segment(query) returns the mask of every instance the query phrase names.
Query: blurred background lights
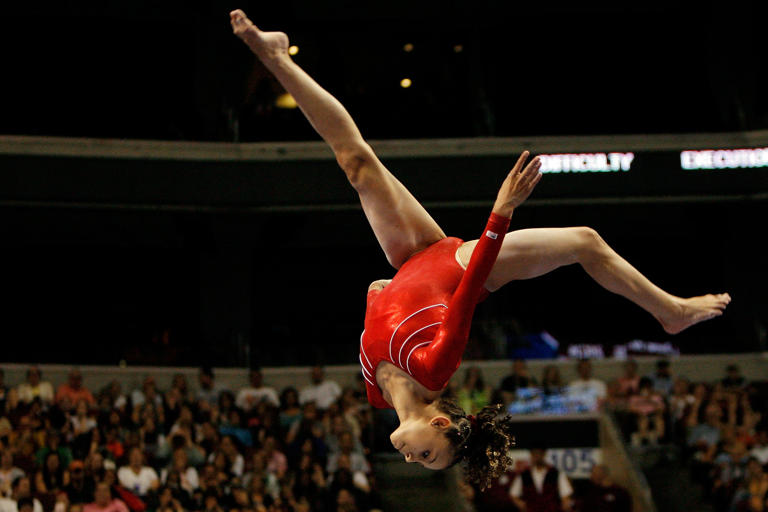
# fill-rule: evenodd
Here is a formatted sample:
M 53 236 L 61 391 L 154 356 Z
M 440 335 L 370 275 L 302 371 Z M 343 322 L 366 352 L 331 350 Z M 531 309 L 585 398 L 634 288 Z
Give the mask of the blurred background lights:
M 409 78 L 403 78 L 400 82 L 400 86 L 403 88 L 409 88 L 412 84 L 412 80 Z
M 294 98 L 288 93 L 284 93 L 277 97 L 275 103 L 276 107 L 286 109 L 290 109 L 297 108 L 297 104 Z
M 404 43 L 403 49 L 405 52 L 409 52 L 413 51 L 414 47 L 415 46 L 411 43 L 406 43 L 405 45 Z
M 455 53 L 461 53 L 463 50 L 463 45 L 461 44 L 458 44 L 454 45 L 453 49 Z
M 299 47 L 295 45 L 291 45 L 288 49 L 288 53 L 293 56 L 299 53 Z

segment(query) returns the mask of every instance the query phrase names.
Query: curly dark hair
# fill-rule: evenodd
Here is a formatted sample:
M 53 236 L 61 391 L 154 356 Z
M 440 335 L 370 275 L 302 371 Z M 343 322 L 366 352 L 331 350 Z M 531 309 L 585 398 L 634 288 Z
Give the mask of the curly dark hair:
M 477 485 L 482 490 L 487 488 L 512 465 L 513 460 L 508 453 L 515 444 L 515 438 L 512 433 L 513 423 L 510 415 L 503 412 L 502 404 L 486 406 L 474 417 L 468 416 L 455 400 L 444 396 L 437 401 L 437 409 L 449 416 L 453 424 L 444 432 L 455 451 L 452 465 L 461 463 L 468 481 Z

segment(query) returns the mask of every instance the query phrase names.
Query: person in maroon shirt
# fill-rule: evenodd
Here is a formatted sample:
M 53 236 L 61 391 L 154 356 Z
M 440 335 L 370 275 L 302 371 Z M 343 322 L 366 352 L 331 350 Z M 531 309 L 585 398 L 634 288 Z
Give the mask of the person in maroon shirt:
M 579 512 L 632 512 L 632 504 L 631 497 L 626 489 L 616 484 L 611 480 L 608 469 L 605 465 L 599 464 L 593 467 L 588 483 L 582 488 L 581 495 L 576 501 L 576 510 Z
M 470 474 L 487 485 L 512 463 L 507 454 L 512 444 L 511 423 L 497 408 L 484 409 L 476 418 L 470 418 L 460 408 L 440 397 L 445 384 L 458 365 L 474 307 L 487 291 L 494 291 L 510 281 L 536 277 L 565 265 L 578 263 L 602 286 L 635 302 L 654 316 L 668 333 L 675 333 L 701 321 L 721 315 L 731 298 L 726 294 L 681 298 L 661 290 L 612 250 L 593 229 L 583 227 L 518 230 L 505 235 L 512 212 L 527 198 L 541 177 L 538 157 L 525 165 L 529 152 L 524 152 L 502 185 L 486 229 L 478 240 L 465 242 L 448 236 L 406 188 L 385 167 L 364 139 L 346 109 L 290 59 L 288 36 L 281 32 L 262 32 L 239 9 L 230 13 L 233 32 L 243 40 L 296 102 L 320 136 L 327 142 L 360 200 L 364 212 L 390 264 L 399 271 L 392 280 L 378 280 L 370 285 L 361 359 L 369 398 L 374 406 L 395 408 L 401 423 L 390 439 L 408 462 L 416 462 L 432 469 L 442 469 L 461 460 L 473 469 Z M 435 296 L 448 301 L 431 304 L 421 285 L 436 281 Z M 425 279 L 436 265 L 442 270 L 438 280 Z M 376 352 L 374 359 L 362 357 L 366 347 Z M 424 304 L 414 312 L 403 307 Z M 418 285 L 408 286 L 411 276 Z M 399 273 L 408 271 L 408 279 Z M 455 260 L 450 267 L 447 259 Z

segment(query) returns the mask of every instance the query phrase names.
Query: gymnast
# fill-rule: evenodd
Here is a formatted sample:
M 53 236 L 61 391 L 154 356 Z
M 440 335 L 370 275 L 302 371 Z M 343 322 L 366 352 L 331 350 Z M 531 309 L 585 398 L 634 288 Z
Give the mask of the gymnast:
M 443 469 L 461 461 L 468 478 L 485 488 L 511 464 L 508 452 L 514 444 L 511 417 L 503 413 L 500 405 L 486 407 L 476 417 L 468 416 L 454 401 L 441 396 L 465 349 L 475 305 L 487 295 L 510 281 L 534 278 L 562 266 L 577 263 L 601 286 L 634 302 L 654 316 L 666 332 L 674 334 L 694 324 L 721 315 L 731 299 L 727 293 L 686 298 L 674 296 L 657 287 L 607 245 L 593 229 L 585 227 L 524 229 L 507 232 L 511 216 L 541 179 L 540 160 L 524 151 L 501 185 L 486 227 L 479 239 L 467 242 L 447 236 L 423 207 L 378 159 L 343 106 L 300 68 L 288 55 L 288 36 L 281 32 L 262 32 L 238 9 L 230 14 L 234 33 L 243 40 L 291 95 L 320 136 L 330 145 L 342 170 L 358 195 L 364 212 L 388 260 L 398 273 L 390 280 L 373 281 L 368 290 L 365 323 L 360 345 L 360 361 L 370 403 L 377 408 L 394 408 L 401 423 L 389 438 L 407 462 L 416 462 L 430 469 Z

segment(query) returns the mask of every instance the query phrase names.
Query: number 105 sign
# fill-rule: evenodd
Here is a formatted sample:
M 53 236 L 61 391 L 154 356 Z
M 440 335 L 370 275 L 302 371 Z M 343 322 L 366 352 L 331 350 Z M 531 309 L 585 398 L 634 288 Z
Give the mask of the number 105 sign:
M 589 478 L 592 468 L 596 465 L 602 463 L 602 450 L 599 448 L 551 448 L 546 451 L 546 461 L 560 471 L 565 473 L 570 478 Z M 530 459 L 530 452 L 527 450 L 512 450 L 511 455 L 515 461 L 516 468 L 522 469 L 527 466 Z

